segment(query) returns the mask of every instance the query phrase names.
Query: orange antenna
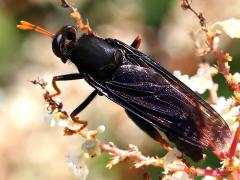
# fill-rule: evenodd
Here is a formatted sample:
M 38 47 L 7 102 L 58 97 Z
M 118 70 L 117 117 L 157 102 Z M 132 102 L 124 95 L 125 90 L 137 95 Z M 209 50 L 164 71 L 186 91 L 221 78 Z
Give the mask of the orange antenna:
M 22 30 L 32 30 L 40 33 L 50 37 L 52 38 L 54 37 L 54 33 L 52 33 L 38 26 L 37 26 L 25 21 L 20 21 L 20 25 L 17 25 L 17 29 L 18 28 Z

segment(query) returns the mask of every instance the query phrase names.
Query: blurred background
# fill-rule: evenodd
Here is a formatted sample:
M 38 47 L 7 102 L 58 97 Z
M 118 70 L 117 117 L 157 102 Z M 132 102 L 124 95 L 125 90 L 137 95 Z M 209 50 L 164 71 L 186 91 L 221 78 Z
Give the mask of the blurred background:
M 26 20 L 54 32 L 64 25 L 74 23 L 67 10 L 60 7 L 60 0 L 1 0 L 0 5 L 0 116 L 0 179 L 14 180 L 39 179 L 79 179 L 73 173 L 72 169 L 68 167 L 65 156 L 69 154 L 78 154 L 81 150 L 82 139 L 77 136 L 65 137 L 60 127 L 51 127 L 41 119 L 46 111 L 42 96 L 42 92 L 39 88 L 32 85 L 28 80 L 42 78 L 49 82 L 54 75 L 76 72 L 76 68 L 71 64 L 62 64 L 60 60 L 52 54 L 50 39 L 34 32 L 26 32 L 16 29 L 16 25 L 21 20 Z M 99 36 L 116 38 L 130 45 L 137 35 L 141 35 L 144 41 L 139 49 L 154 58 L 169 71 L 178 70 L 185 74 L 195 74 L 198 63 L 203 60 L 195 56 L 194 43 L 190 37 L 190 33 L 199 29 L 198 20 L 189 12 L 181 9 L 179 0 L 77 0 L 72 1 L 79 10 L 84 18 L 88 18 L 91 26 Z M 138 128 L 133 123 L 125 114 L 123 109 L 104 97 L 97 97 L 80 115 L 81 119 L 89 121 L 89 127 L 93 129 L 102 124 L 106 126 L 106 132 L 98 137 L 104 142 L 112 141 L 121 148 L 126 149 L 129 144 L 136 144 L 144 154 L 153 155 L 160 155 L 162 151 L 158 144 L 151 139 Z M 111 170 L 105 169 L 109 156 L 104 154 L 87 162 L 90 172 L 88 179 L 108 180 L 135 179 L 142 179 L 142 175 L 147 171 L 155 180 L 161 175 L 159 169 L 150 167 L 137 169 L 131 168 L 131 164 L 126 163 L 118 165 Z M 198 11 L 203 12 L 209 24 L 232 17 L 240 18 L 240 0 L 193 0 L 192 6 Z M 93 90 L 83 80 L 58 83 L 63 92 L 60 97 L 69 112 L 79 105 L 82 100 Z M 234 60 L 231 65 L 233 71 L 239 70 L 239 40 L 231 40 L 223 36 L 222 47 L 232 55 Z M 230 95 L 221 76 L 216 76 L 215 81 L 220 83 L 219 94 L 226 97 Z M 211 159 L 209 161 L 217 166 L 218 162 Z M 215 62 L 210 56 L 207 61 Z

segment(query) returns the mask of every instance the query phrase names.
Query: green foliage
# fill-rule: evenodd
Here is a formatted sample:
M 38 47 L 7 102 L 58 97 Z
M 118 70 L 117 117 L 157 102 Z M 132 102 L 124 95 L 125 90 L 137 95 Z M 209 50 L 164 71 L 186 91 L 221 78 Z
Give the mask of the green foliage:
M 6 71 L 6 67 L 14 62 L 14 58 L 12 58 L 17 52 L 16 53 L 16 49 L 19 44 L 19 38 L 17 32 L 16 34 L 17 29 L 15 28 L 16 24 L 14 20 L 10 17 L 5 14 L 3 10 L 0 10 L 0 20 L 1 24 L 0 37 L 0 69 L 1 75 Z
M 174 1 L 172 0 L 141 0 L 142 9 L 144 16 L 144 20 L 146 24 L 151 26 L 157 29 L 161 25 L 165 15 L 170 10 L 171 6 L 172 5 Z

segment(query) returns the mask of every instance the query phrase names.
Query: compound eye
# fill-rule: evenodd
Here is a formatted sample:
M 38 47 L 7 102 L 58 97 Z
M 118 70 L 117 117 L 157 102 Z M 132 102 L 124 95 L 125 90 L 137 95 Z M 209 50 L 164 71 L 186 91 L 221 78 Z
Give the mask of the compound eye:
M 56 37 L 56 45 L 57 43 L 59 47 L 61 43 L 63 38 L 62 35 L 63 34 L 58 34 Z
M 63 38 L 62 34 L 57 34 L 53 39 L 52 45 L 52 49 L 55 55 L 59 57 L 61 57 L 61 53 L 62 55 L 60 48 L 61 50 L 61 46 L 63 39 Z
M 70 31 L 68 32 L 67 33 L 66 38 L 69 40 L 75 40 L 76 38 L 76 34 L 74 32 Z
M 57 33 L 53 39 L 52 45 L 52 49 L 54 53 L 57 57 L 61 58 L 64 63 L 65 63 L 68 58 L 69 54 L 70 54 L 69 47 L 70 44 L 75 42 L 76 40 L 77 31 L 75 27 L 73 26 L 67 25 L 60 29 L 58 33 Z
M 72 26 L 67 26 L 65 30 L 64 28 L 64 33 L 65 31 L 64 35 L 67 40 L 76 40 L 76 33 L 77 33 L 76 29 Z

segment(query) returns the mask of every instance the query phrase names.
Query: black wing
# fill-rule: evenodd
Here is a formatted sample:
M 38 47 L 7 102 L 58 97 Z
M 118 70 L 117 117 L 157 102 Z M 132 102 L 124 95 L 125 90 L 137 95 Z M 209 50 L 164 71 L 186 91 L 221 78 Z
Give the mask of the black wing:
M 223 131 L 218 131 L 219 125 L 221 126 L 224 124 L 227 130 L 227 126 L 222 119 L 218 119 L 214 114 L 202 106 L 190 99 L 183 93 L 174 87 L 163 77 L 158 75 L 154 70 L 133 65 L 122 65 L 114 74 L 111 81 L 106 82 L 107 89 L 115 96 L 128 103 L 127 108 L 131 107 L 134 109 L 134 113 L 137 114 L 151 122 L 156 127 L 163 131 L 174 135 L 178 138 L 191 144 L 203 148 L 209 148 L 213 149 L 218 148 L 222 148 L 222 145 L 225 144 L 225 136 L 223 136 Z
M 126 44 L 118 40 L 114 39 L 106 39 L 107 42 L 112 45 L 121 49 L 125 52 L 125 58 L 130 60 L 141 66 L 148 67 L 152 69 L 165 79 L 170 85 L 173 89 L 177 90 L 179 95 L 184 97 L 184 102 L 190 104 L 195 107 L 194 111 L 193 111 L 196 117 L 192 120 L 195 122 L 197 129 L 203 138 L 202 142 L 206 141 L 205 145 L 207 144 L 209 148 L 218 150 L 219 149 L 221 150 L 223 146 L 231 137 L 230 129 L 226 123 L 220 115 L 207 103 L 202 99 L 188 87 L 169 72 L 145 54 Z
M 124 51 L 124 59 L 128 62 L 133 62 L 121 66 L 115 71 L 112 77 L 109 81 L 103 83 L 99 83 L 90 77 L 86 80 L 93 86 L 99 90 L 110 99 L 125 108 L 129 114 L 137 117 L 153 130 L 153 127 L 165 132 L 172 137 L 198 148 L 203 149 L 209 148 L 213 150 L 221 150 L 227 139 L 230 139 L 230 130 L 225 122 L 216 111 L 211 108 L 206 102 L 199 97 L 190 89 L 171 74 L 156 63 L 146 55 L 117 40 L 107 39 L 106 41 L 116 47 Z M 146 132 L 146 128 L 143 128 Z

